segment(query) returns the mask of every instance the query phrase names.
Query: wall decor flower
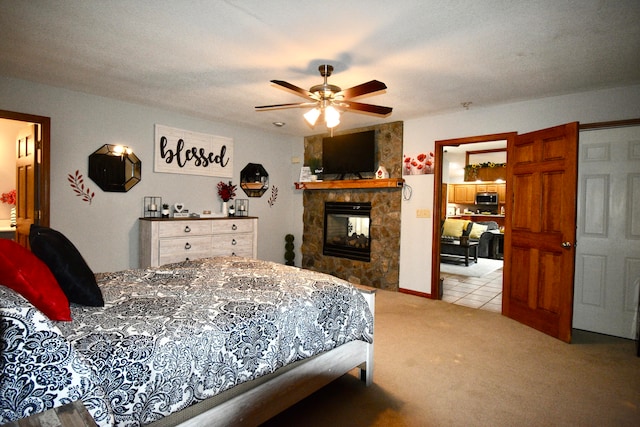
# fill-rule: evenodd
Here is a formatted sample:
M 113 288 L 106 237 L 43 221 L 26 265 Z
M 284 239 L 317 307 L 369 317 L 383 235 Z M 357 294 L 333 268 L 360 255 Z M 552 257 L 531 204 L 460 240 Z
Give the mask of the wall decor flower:
M 272 192 L 271 196 L 268 201 L 268 205 L 272 208 L 275 203 L 277 198 L 278 193 L 278 189 L 275 185 L 273 186 L 272 187 Z
M 76 194 L 76 196 L 81 197 L 83 201 L 87 201 L 90 205 L 95 194 L 95 192 L 90 191 L 89 186 L 85 187 L 83 175 L 78 172 L 80 171 L 76 169 L 75 174 L 68 174 L 68 180 L 72 189 Z
M 236 185 L 233 185 L 231 181 L 228 182 L 228 184 L 222 181 L 220 181 L 217 185 L 218 194 L 220 198 L 221 198 L 223 202 L 227 202 L 233 199 L 236 195 Z
M 433 152 L 429 152 L 427 153 L 421 153 L 414 157 L 409 156 L 405 154 L 403 161 L 403 175 L 413 175 L 434 174 L 434 157 L 435 157 Z

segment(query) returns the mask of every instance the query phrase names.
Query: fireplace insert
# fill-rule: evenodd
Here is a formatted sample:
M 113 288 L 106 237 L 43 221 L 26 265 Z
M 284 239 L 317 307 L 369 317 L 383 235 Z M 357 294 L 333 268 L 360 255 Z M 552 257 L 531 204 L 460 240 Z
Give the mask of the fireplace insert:
M 339 257 L 369 262 L 371 257 L 370 241 L 371 203 L 331 202 L 325 202 L 323 255 Z

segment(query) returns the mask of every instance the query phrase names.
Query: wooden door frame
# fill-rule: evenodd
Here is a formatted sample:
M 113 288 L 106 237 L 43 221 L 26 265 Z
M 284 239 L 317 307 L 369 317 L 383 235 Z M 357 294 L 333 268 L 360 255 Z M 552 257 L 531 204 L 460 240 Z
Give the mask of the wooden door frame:
M 39 171 L 38 176 L 36 181 L 37 189 L 34 196 L 36 198 L 34 206 L 38 212 L 37 215 L 36 223 L 45 226 L 50 226 L 50 147 L 51 121 L 50 117 L 42 116 L 3 110 L 0 110 L 0 118 L 18 121 L 38 124 L 40 129 L 41 141 L 39 156 L 38 155 Z
M 502 133 L 435 141 L 435 145 L 434 152 L 435 156 L 434 185 L 434 206 L 433 210 L 434 214 L 433 218 L 432 263 L 431 292 L 429 296 L 432 299 L 440 299 L 440 253 L 439 249 L 441 236 L 440 215 L 443 200 L 442 187 L 442 171 L 443 151 L 444 147 L 503 140 L 507 140 L 507 150 L 517 136 L 517 132 Z M 510 204 L 505 202 L 505 233 L 507 233 L 511 226 L 510 217 Z M 504 259 L 507 263 L 509 255 L 507 245 L 505 245 L 504 251 Z M 509 194 L 509 180 L 507 179 L 507 187 L 506 194 Z

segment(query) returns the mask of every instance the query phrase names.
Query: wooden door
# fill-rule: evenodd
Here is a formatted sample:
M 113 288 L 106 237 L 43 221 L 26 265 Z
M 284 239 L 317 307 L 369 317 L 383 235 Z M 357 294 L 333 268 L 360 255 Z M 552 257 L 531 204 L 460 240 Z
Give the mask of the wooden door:
M 38 199 L 36 192 L 37 187 L 36 183 L 38 178 L 38 166 L 37 157 L 38 143 L 37 139 L 38 133 L 38 125 L 31 124 L 20 131 L 17 142 L 16 157 L 16 190 L 17 194 L 16 209 L 16 241 L 24 247 L 29 248 L 29 235 L 30 227 L 36 220 L 36 202 Z
M 577 163 L 577 122 L 521 135 L 508 148 L 507 192 L 510 205 L 508 211 L 510 228 L 505 235 L 505 249 L 503 314 L 520 322 L 567 342 L 571 341 L 574 270 L 575 258 Z
M 573 324 L 575 328 L 631 339 L 636 337 L 636 325 L 640 276 L 640 125 L 584 131 L 580 132 L 580 165 L 578 191 L 578 245 L 576 249 L 576 271 Z
M 440 220 L 443 221 L 446 219 L 447 215 L 447 203 L 449 203 L 448 194 L 448 184 L 446 183 L 442 183 L 441 192 L 441 194 L 443 198 L 441 201 L 440 206 L 441 206 L 440 213 Z

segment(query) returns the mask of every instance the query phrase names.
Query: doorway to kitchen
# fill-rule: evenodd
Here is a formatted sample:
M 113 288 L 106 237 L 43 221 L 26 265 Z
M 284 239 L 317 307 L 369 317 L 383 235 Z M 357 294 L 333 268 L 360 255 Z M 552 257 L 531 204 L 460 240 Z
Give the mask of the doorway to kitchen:
M 438 252 L 437 275 L 440 284 L 439 297 L 444 301 L 468 307 L 502 313 L 504 231 L 506 198 L 506 160 L 507 140 L 514 135 L 509 133 L 436 142 L 436 149 L 441 160 L 436 175 L 436 185 L 440 190 L 437 196 L 437 207 L 434 211 L 439 212 L 441 228 L 438 238 L 434 240 L 434 252 Z M 463 224 L 457 235 L 450 226 L 454 223 Z

